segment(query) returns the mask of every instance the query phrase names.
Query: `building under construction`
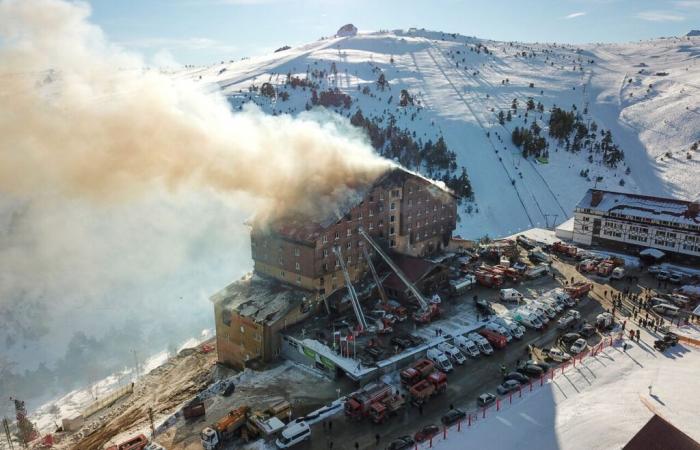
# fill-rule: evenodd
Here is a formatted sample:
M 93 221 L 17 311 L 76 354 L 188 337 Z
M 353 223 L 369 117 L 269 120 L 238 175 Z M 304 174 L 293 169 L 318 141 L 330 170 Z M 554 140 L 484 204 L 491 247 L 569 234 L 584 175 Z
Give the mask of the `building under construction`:
M 357 187 L 355 196 L 330 213 L 318 218 L 293 214 L 272 223 L 254 223 L 251 232 L 251 243 L 255 274 L 236 282 L 214 295 L 217 341 L 220 362 L 239 368 L 257 361 L 264 363 L 276 358 L 281 350 L 280 331 L 321 312 L 332 317 L 352 307 L 360 328 L 367 328 L 359 301 L 378 291 L 384 296 L 384 283 L 393 297 L 421 310 L 429 308 L 422 294 L 430 294 L 447 281 L 446 271 L 441 265 L 421 259 L 446 250 L 456 225 L 457 197 L 443 186 L 421 176 L 395 167 L 383 174 L 370 185 Z M 371 259 L 378 256 L 381 267 L 375 269 Z M 416 290 L 413 283 L 420 285 L 420 291 Z

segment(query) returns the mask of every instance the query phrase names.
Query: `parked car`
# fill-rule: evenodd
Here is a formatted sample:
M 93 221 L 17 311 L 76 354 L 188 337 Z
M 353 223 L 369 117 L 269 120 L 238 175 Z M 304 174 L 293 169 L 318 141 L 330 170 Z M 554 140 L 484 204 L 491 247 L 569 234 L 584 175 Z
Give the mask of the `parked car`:
M 153 442 L 144 447 L 144 450 L 166 450 L 165 447 L 164 447 L 157 443 Z
M 466 360 L 465 356 L 461 352 L 461 351 L 451 344 L 445 342 L 441 342 L 443 343 L 438 344 L 437 349 L 441 351 L 450 358 L 452 362 L 460 365 L 465 364 Z
M 444 425 L 448 426 L 458 422 L 466 418 L 466 413 L 459 409 L 452 409 L 442 416 L 441 421 Z
M 364 353 L 365 353 L 369 356 L 375 359 L 375 360 L 380 358 L 381 357 L 383 353 L 381 349 L 373 346 L 374 347 L 365 347 L 364 349 Z
M 586 340 L 582 338 L 578 339 L 572 344 L 570 348 L 570 352 L 575 355 L 576 355 L 582 352 L 586 349 L 588 345 Z
M 571 359 L 571 355 L 557 348 L 551 348 L 548 353 L 547 356 L 554 361 L 561 362 L 565 362 Z
M 438 426 L 434 425 L 427 425 L 415 434 L 414 438 L 416 442 L 420 443 L 425 441 L 439 434 L 440 430 Z
M 518 381 L 511 379 L 512 380 L 507 380 L 496 388 L 498 394 L 503 395 L 507 394 L 509 392 L 517 390 L 521 385 Z
M 657 280 L 664 281 L 669 280 L 669 279 L 671 275 L 670 273 L 664 270 L 660 270 L 655 274 L 655 278 L 656 276 Z
M 685 277 L 685 275 L 684 274 L 676 273 L 671 273 L 668 279 L 668 281 L 674 284 L 678 284 L 682 283 Z
M 413 438 L 409 436 L 402 436 L 391 441 L 389 445 L 386 448 L 386 450 L 402 450 L 411 448 L 416 444 Z
M 436 348 L 432 348 L 427 351 L 426 355 L 427 359 L 428 359 L 434 363 L 436 368 L 446 373 L 452 372 L 453 368 L 449 358 L 445 353 L 440 350 Z
M 454 341 L 454 345 L 458 347 L 463 353 L 471 357 L 475 358 L 480 356 L 480 352 L 478 348 L 474 342 L 470 339 L 464 336 L 459 335 L 455 337 Z
M 529 378 L 525 375 L 519 372 L 515 371 L 516 372 L 512 372 L 508 373 L 505 377 L 505 380 L 513 380 L 517 381 L 522 384 L 528 382 Z
M 480 395 L 477 399 L 477 403 L 479 407 L 485 407 L 495 402 L 496 398 L 495 394 L 489 393 L 485 393 Z
M 402 336 L 391 337 L 390 343 L 399 347 L 402 349 L 406 349 L 412 347 L 412 343 L 411 340 L 406 338 Z
M 545 372 L 551 369 L 551 365 L 545 362 L 534 360 L 527 360 L 525 364 L 538 366 L 539 367 Z
M 649 266 L 647 270 L 651 275 L 656 274 L 662 271 L 663 271 L 662 267 L 657 265 L 651 265 L 653 266 Z
M 567 346 L 569 346 L 582 337 L 581 334 L 577 333 L 566 333 L 560 337 L 560 341 Z
M 567 312 L 567 316 L 570 316 L 574 318 L 574 320 L 580 320 L 581 317 L 579 311 L 571 309 Z
M 557 321 L 557 328 L 563 330 L 569 329 L 575 322 L 574 316 L 566 315 L 562 317 Z
M 581 336 L 586 337 L 590 337 L 596 334 L 596 330 L 594 326 L 590 324 L 584 322 L 578 332 Z
M 228 397 L 232 395 L 235 391 L 235 385 L 233 381 L 228 381 L 223 384 L 221 391 L 221 395 L 225 397 Z
M 500 290 L 499 294 L 499 298 L 501 302 L 519 304 L 523 299 L 523 294 L 512 288 L 505 288 Z
M 677 344 L 679 340 L 679 337 L 675 333 L 669 332 L 662 336 L 662 340 L 667 343 L 673 346 Z
M 657 313 L 668 316 L 677 316 L 679 313 L 679 308 L 676 306 L 668 304 L 657 304 L 652 307 L 652 310 Z
M 529 377 L 533 378 L 537 378 L 544 374 L 544 370 L 540 367 L 536 365 L 530 364 L 524 364 L 517 368 L 517 371 Z

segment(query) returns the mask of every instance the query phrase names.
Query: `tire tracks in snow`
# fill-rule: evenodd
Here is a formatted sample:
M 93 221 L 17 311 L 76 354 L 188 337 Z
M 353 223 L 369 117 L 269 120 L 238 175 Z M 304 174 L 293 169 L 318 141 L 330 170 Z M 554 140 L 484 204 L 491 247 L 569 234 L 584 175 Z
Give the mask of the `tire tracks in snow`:
M 487 139 L 495 153 L 498 151 L 490 136 L 490 130 L 487 129 L 468 101 L 464 97 L 457 87 L 447 74 L 442 66 L 435 58 L 429 48 L 427 48 L 426 52 L 432 60 L 437 68 L 455 92 L 459 98 L 466 106 L 484 133 L 488 133 Z M 535 228 L 535 224 L 522 196 L 516 185 L 512 183 L 515 179 L 509 172 L 501 157 L 499 158 L 499 162 L 507 176 L 511 181 L 511 185 L 514 190 L 519 201 L 526 215 L 531 226 Z M 533 195 L 533 200 L 534 200 L 539 211 L 541 215 L 542 213 L 541 209 Z M 428 41 L 429 47 L 434 48 L 432 42 Z
M 544 190 L 548 192 L 556 205 L 563 214 L 563 219 L 568 218 L 568 214 L 559 200 L 551 187 L 539 170 L 537 170 L 536 165 L 528 158 L 524 158 L 542 183 L 545 189 Z M 536 205 L 540 213 L 547 222 L 547 218 L 541 207 L 540 203 L 530 189 L 527 189 Z M 449 58 L 445 54 L 444 50 L 431 42 L 431 46 L 436 49 L 447 62 L 449 62 Z M 460 71 L 460 77 L 466 82 L 467 80 L 464 75 Z M 485 106 L 487 111 L 489 111 L 488 106 L 484 104 L 484 100 L 478 100 Z M 501 126 L 510 134 L 511 132 L 505 125 Z M 493 87 L 492 83 L 487 83 L 489 87 Z M 500 108 L 496 103 L 494 106 Z M 479 83 L 478 79 L 475 83 Z

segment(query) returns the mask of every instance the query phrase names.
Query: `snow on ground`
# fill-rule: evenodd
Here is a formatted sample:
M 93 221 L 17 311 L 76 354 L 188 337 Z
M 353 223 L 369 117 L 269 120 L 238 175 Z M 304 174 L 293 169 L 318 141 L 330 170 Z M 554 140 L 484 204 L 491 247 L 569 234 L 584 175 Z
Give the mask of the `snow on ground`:
M 353 98 L 352 106 L 333 110 L 349 118 L 359 109 L 367 117 L 393 118 L 399 127 L 413 131 L 415 139 L 434 140 L 443 135 L 449 149 L 456 152 L 458 165 L 467 169 L 476 196 L 475 202 L 462 205 L 457 233 L 467 238 L 510 235 L 532 227 L 550 228 L 566 219 L 587 188 L 594 187 L 695 198 L 694 177 L 700 168 L 697 153 L 688 149 L 700 138 L 700 83 L 697 67 L 699 38 L 669 38 L 625 44 L 600 44 L 577 47 L 564 44 L 530 44 L 501 42 L 423 30 L 358 34 L 354 37 L 325 39 L 279 53 L 180 72 L 177 76 L 193 79 L 228 96 L 235 110 L 252 102 L 270 114 L 298 114 L 310 103 L 311 89 L 291 88 L 284 83 L 289 75 L 318 82 L 320 91 L 334 87 Z M 548 136 L 550 156 L 547 164 L 521 157 L 520 152 L 511 142 L 510 134 L 515 126 L 528 126 L 536 119 L 547 135 L 549 110 L 554 104 L 568 110 L 574 107 L 587 123 L 596 122 L 600 131 L 609 129 L 627 157 L 614 169 L 600 163 L 598 155 L 582 151 L 573 154 Z M 249 90 L 268 82 L 290 99 L 269 98 Z M 514 98 L 520 105 L 511 122 L 499 125 L 496 113 L 509 110 Z M 398 104 L 400 90 L 407 89 L 417 104 L 401 108 Z M 526 118 L 524 106 L 529 97 L 545 106 L 543 112 L 530 111 Z M 382 91 L 376 82 L 382 72 L 390 85 Z M 580 176 L 582 168 L 589 171 L 587 176 Z
M 525 391 L 521 400 L 515 394 L 512 406 L 504 399 L 502 412 L 490 411 L 485 420 L 480 417 L 470 428 L 463 426 L 461 433 L 452 428 L 448 433 L 448 439 L 432 443 L 436 450 L 492 448 L 585 450 L 622 448 L 655 412 L 696 440 L 700 441 L 700 429 L 697 425 L 697 393 L 700 389 L 700 379 L 697 375 L 697 369 L 700 365 L 700 351 L 696 348 L 679 345 L 661 354 L 650 347 L 654 337 L 644 332 L 641 344 L 627 342 L 631 347 L 625 353 L 620 346 L 606 349 L 602 354 L 584 360 L 584 365 L 577 364 L 577 368 L 568 368 L 564 375 L 558 375 L 543 387 L 536 387 L 532 393 Z

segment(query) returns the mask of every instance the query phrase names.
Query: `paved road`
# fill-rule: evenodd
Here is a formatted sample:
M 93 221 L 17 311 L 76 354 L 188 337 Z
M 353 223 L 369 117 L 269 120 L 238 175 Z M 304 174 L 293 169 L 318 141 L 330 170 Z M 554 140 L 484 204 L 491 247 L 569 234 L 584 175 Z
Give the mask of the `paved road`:
M 501 381 L 500 368 L 503 363 L 510 369 L 516 365 L 517 361 L 527 358 L 527 345 L 532 344 L 539 347 L 550 347 L 560 332 L 551 322 L 545 331 L 539 332 L 529 330 L 521 340 L 512 342 L 503 350 L 498 351 L 492 356 L 469 361 L 463 366 L 458 368 L 448 376 L 448 388 L 445 394 L 434 398 L 424 406 L 423 416 L 419 415 L 417 408 L 410 406 L 398 417 L 391 418 L 381 425 L 374 425 L 368 420 L 358 423 L 347 421 L 344 416 L 336 415 L 333 421 L 332 432 L 325 431 L 321 423 L 314 425 L 312 432 L 312 440 L 298 447 L 305 449 L 328 449 L 332 440 L 334 449 L 355 450 L 355 442 L 359 442 L 359 448 L 364 449 L 384 448 L 391 439 L 402 435 L 411 434 L 427 424 L 439 424 L 441 416 L 448 410 L 451 405 L 473 411 L 476 407 L 475 398 L 483 392 L 495 392 L 495 388 Z M 576 308 L 581 314 L 582 318 L 590 321 L 604 308 L 594 297 L 581 302 Z M 555 263 L 555 267 L 561 271 L 569 280 L 574 273 L 570 266 Z M 380 445 L 376 447 L 375 434 L 380 434 Z

